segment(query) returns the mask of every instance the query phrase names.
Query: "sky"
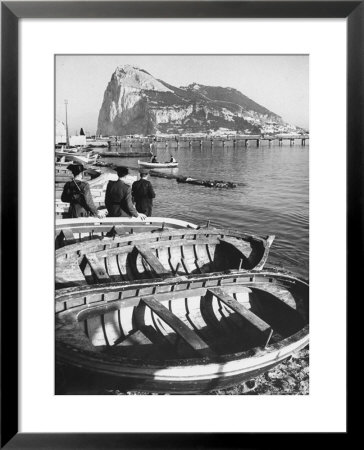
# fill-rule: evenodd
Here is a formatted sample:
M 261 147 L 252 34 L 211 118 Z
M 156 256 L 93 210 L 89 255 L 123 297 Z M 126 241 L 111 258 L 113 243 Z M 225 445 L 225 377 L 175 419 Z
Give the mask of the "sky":
M 235 88 L 256 102 L 282 117 L 286 121 L 305 128 L 309 128 L 309 57 L 305 55 L 57 55 L 55 59 L 55 107 L 56 119 L 65 122 L 65 107 L 64 100 L 68 99 L 68 122 L 70 134 L 74 134 L 82 128 L 92 134 L 96 132 L 98 116 L 102 104 L 104 92 L 113 73 L 118 65 L 129 64 L 144 69 L 156 78 L 178 87 L 185 86 L 194 82 L 206 85 Z

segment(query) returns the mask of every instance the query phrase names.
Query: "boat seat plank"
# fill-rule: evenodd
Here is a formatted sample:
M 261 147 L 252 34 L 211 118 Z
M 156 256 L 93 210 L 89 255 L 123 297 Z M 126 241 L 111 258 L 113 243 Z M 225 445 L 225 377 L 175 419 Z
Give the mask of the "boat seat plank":
M 163 305 L 154 297 L 149 297 L 147 298 L 142 298 L 141 301 L 147 305 L 150 309 L 164 321 L 191 347 L 202 356 L 214 356 L 214 354 L 207 344 L 193 331 L 167 308 Z
M 152 252 L 149 248 L 142 246 L 138 245 L 134 246 L 144 259 L 150 266 L 155 273 L 160 276 L 173 276 L 172 272 L 166 269 L 159 260 Z
M 55 279 L 56 287 L 68 287 L 81 285 L 85 285 L 85 277 L 80 268 L 79 264 L 75 261 L 70 262 L 66 260 L 65 262 L 56 264 L 56 270 Z
M 265 335 L 266 339 L 265 346 L 268 344 L 273 332 L 271 326 L 264 321 L 251 311 L 241 304 L 231 296 L 220 288 L 210 288 L 206 291 L 213 295 L 230 308 L 245 319 L 252 325 L 260 332 Z
M 111 281 L 105 269 L 102 265 L 101 262 L 98 257 L 94 254 L 88 254 L 87 253 L 86 258 L 97 280 L 97 282 L 102 283 L 109 282 Z
M 239 239 L 232 237 L 219 237 L 218 240 L 222 243 L 230 245 L 236 248 L 242 255 L 243 259 L 248 259 L 250 254 L 251 254 L 252 248 L 251 243 L 248 242 L 241 239 Z

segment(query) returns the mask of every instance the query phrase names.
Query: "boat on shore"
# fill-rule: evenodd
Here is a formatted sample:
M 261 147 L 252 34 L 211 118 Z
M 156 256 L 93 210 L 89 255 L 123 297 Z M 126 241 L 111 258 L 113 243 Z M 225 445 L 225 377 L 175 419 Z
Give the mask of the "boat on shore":
M 72 162 L 76 162 L 81 164 L 83 165 L 88 164 L 92 164 L 97 161 L 97 160 L 99 156 L 98 154 L 93 152 L 94 151 L 86 152 L 71 153 L 64 151 L 56 151 L 55 154 L 56 154 L 56 158 L 60 160 L 60 162 L 68 161 Z
M 85 218 L 79 218 L 60 220 L 56 220 L 55 231 L 55 245 L 56 249 L 78 242 L 82 242 L 97 239 L 114 238 L 121 235 L 128 235 L 141 232 L 156 231 L 161 231 L 165 229 L 176 229 L 183 228 L 196 229 L 199 227 L 192 223 L 176 219 L 160 217 L 148 217 L 143 222 L 141 219 L 124 217 L 118 218 L 110 218 L 98 219 L 94 217 L 89 217 Z
M 86 284 L 105 283 L 157 278 L 172 278 L 176 276 L 231 271 L 239 273 L 243 271 L 261 270 L 266 262 L 274 236 L 260 237 L 231 230 L 210 228 L 192 229 L 182 229 L 153 231 L 124 236 L 116 236 L 112 239 L 80 242 L 60 248 L 56 252 L 56 287 L 61 288 Z
M 97 380 L 97 386 L 128 391 L 150 392 L 176 394 L 201 394 L 233 386 L 249 380 L 269 370 L 309 343 L 309 285 L 296 277 L 284 274 L 267 272 L 248 273 L 190 276 L 136 283 L 125 282 L 116 284 L 65 289 L 56 292 L 55 328 L 56 332 L 56 361 L 60 366 L 77 369 L 85 387 L 92 377 Z
M 146 162 L 138 160 L 138 165 L 142 167 L 153 169 L 164 168 L 174 168 L 178 167 L 178 162 L 174 162 L 156 163 Z

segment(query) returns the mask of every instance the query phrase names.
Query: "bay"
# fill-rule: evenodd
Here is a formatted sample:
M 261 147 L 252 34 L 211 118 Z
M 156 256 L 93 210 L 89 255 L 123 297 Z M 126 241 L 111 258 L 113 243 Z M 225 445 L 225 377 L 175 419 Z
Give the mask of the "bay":
M 209 179 L 235 182 L 240 184 L 234 189 L 221 189 L 178 183 L 174 180 L 152 177 L 150 179 L 156 192 L 153 210 L 153 216 L 177 218 L 204 225 L 208 219 L 212 225 L 233 228 L 245 232 L 262 235 L 276 235 L 275 240 L 272 245 L 267 265 L 279 266 L 291 271 L 304 278 L 308 278 L 309 266 L 309 147 L 303 147 L 297 144 L 293 146 L 264 145 L 260 147 L 251 146 L 234 148 L 230 146 L 212 148 L 208 145 L 169 149 L 158 146 L 156 153 L 159 162 L 168 161 L 172 153 L 179 163 L 178 169 L 167 169 L 163 172 L 201 179 Z M 137 169 L 137 158 L 105 158 L 104 161 Z M 131 170 L 131 174 L 136 174 L 137 170 Z M 146 161 L 149 158 L 139 158 Z

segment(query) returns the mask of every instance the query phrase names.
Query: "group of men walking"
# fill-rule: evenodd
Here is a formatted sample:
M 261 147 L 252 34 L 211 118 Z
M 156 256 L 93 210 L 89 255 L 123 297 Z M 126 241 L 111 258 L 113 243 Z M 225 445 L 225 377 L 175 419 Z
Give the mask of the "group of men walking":
M 119 179 L 115 181 L 109 181 L 106 189 L 105 202 L 108 217 L 135 217 L 144 220 L 152 215 L 153 200 L 155 195 L 152 185 L 148 179 L 149 171 L 143 168 L 139 170 L 140 175 L 140 179 L 134 182 L 131 187 L 126 181 L 129 172 L 127 167 L 120 166 L 115 169 Z M 82 180 L 83 166 L 78 164 L 73 164 L 67 167 L 73 173 L 73 179 L 65 184 L 62 194 L 61 199 L 64 202 L 70 203 L 69 214 L 69 218 L 95 216 L 101 218 L 105 217 L 105 213 L 99 211 L 95 206 L 88 183 Z

